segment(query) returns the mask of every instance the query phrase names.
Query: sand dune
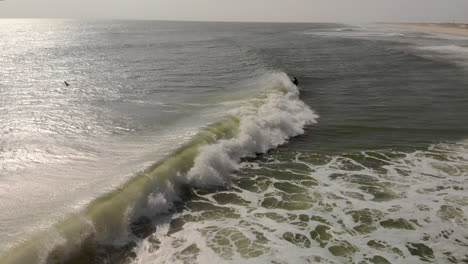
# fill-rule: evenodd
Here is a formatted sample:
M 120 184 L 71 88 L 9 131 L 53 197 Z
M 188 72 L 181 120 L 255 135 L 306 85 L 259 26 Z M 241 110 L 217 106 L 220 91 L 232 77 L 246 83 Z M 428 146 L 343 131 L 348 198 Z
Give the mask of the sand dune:
M 468 24 L 454 23 L 401 23 L 397 24 L 392 24 L 403 28 L 419 30 L 428 32 L 444 34 L 462 36 L 468 36 Z

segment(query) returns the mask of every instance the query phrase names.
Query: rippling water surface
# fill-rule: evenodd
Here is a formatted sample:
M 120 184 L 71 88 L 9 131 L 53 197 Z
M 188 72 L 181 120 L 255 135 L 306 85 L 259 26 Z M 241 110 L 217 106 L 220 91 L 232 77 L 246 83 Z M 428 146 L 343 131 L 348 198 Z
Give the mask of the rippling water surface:
M 468 92 L 468 39 L 408 31 L 373 25 L 161 22 L 44 20 L 2 20 L 0 24 L 0 256 L 5 263 L 401 263 L 468 263 L 468 195 Z M 298 76 L 299 88 L 292 84 L 287 74 Z

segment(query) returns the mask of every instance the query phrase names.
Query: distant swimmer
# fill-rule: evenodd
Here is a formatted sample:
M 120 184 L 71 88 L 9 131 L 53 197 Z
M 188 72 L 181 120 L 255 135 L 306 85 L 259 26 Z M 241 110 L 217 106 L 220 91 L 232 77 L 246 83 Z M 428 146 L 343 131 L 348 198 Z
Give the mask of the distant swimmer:
M 64 84 L 68 87 L 71 85 L 66 81 L 64 81 Z
M 293 84 L 297 86 L 299 83 L 298 79 L 295 77 L 294 76 L 292 80 Z

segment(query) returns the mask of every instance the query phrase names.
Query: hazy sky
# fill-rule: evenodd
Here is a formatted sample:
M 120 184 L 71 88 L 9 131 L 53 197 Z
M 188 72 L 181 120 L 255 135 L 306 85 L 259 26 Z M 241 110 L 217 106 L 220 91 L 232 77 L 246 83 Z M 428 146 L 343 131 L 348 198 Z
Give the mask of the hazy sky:
M 0 17 L 5 18 L 101 18 L 174 20 L 257 21 L 308 21 L 312 22 L 329 21 L 367 22 L 386 21 L 417 22 L 468 22 L 468 0 L 74 0 L 0 0 Z

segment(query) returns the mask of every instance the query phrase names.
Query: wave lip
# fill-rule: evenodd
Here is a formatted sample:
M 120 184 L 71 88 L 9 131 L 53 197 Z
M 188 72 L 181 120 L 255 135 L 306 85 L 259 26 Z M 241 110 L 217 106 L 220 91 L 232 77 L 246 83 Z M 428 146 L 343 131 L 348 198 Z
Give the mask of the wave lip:
M 156 219 L 174 209 L 174 204 L 181 199 L 182 186 L 208 187 L 230 184 L 232 172 L 239 168 L 241 158 L 254 156 L 285 143 L 289 138 L 304 133 L 304 125 L 316 123 L 318 116 L 305 103 L 300 100 L 298 87 L 293 84 L 285 73 L 269 73 L 268 78 L 268 89 L 245 105 L 231 112 L 231 117 L 203 129 L 187 144 L 168 157 L 137 174 L 121 187 L 93 201 L 81 212 L 68 217 L 53 226 L 48 231 L 35 235 L 0 255 L 3 264 L 67 263 L 72 259 L 88 260 L 95 259 L 103 248 L 121 248 L 140 238 L 134 231 L 134 223 L 142 222 L 142 219 Z

